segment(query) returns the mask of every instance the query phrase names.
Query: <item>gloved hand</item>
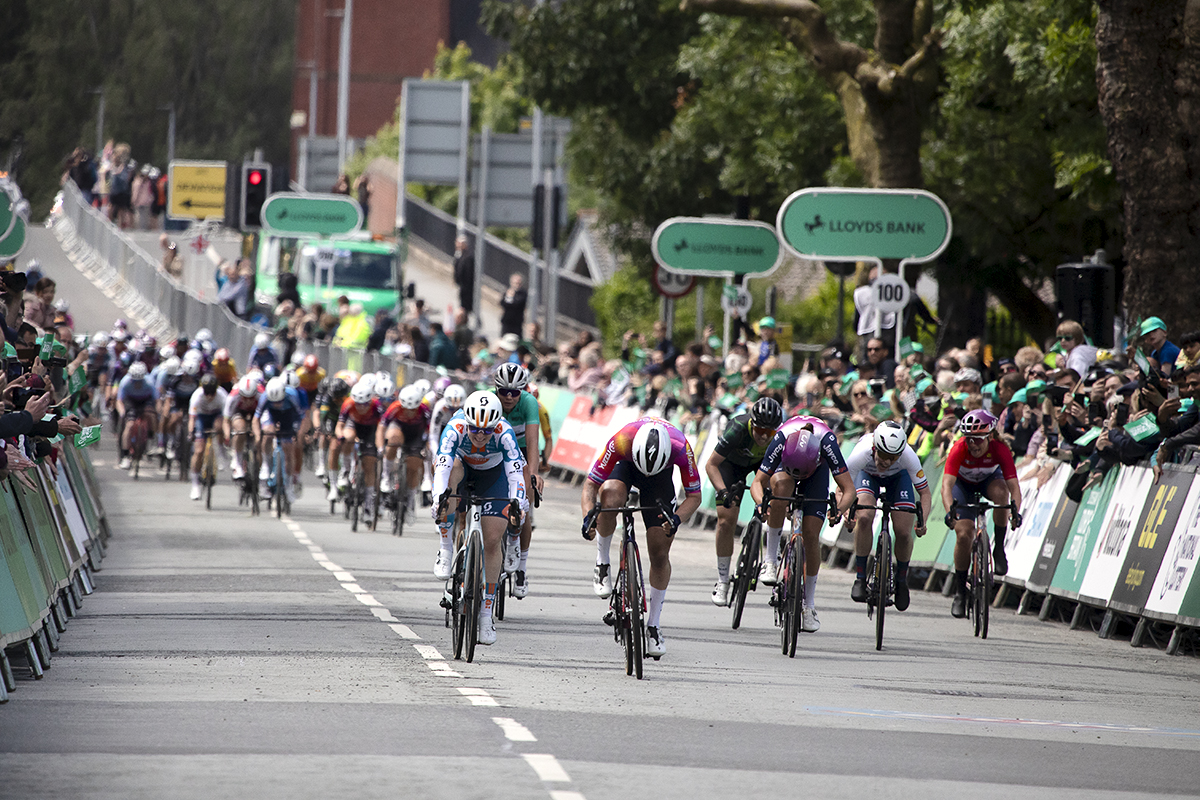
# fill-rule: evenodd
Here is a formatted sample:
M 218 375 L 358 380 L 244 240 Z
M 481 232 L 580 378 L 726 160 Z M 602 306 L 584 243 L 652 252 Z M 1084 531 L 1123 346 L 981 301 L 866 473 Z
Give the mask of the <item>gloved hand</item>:
M 1016 510 L 1012 510 L 1012 528 L 1020 528 L 1023 522 L 1023 518 L 1020 512 Z
M 668 525 L 670 528 L 669 536 L 673 536 L 675 532 L 677 532 L 681 525 L 681 521 L 678 514 L 673 513 L 669 516 Z
M 584 518 L 581 531 L 583 539 L 591 541 L 594 535 L 592 529 L 595 512 L 588 512 Z
M 715 499 L 716 505 L 725 507 L 729 507 L 729 498 L 727 489 L 716 490 Z
M 954 528 L 955 521 L 953 516 L 951 513 L 947 512 L 944 518 L 944 521 L 947 528 L 952 529 Z

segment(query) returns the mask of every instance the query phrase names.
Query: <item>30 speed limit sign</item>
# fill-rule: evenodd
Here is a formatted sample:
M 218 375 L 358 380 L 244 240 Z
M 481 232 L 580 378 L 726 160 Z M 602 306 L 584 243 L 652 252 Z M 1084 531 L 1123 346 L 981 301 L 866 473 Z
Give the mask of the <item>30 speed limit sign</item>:
M 654 285 L 661 295 L 670 298 L 679 298 L 685 296 L 693 290 L 696 280 L 694 276 L 681 274 L 665 269 L 660 265 L 656 264 L 653 274 Z
M 880 275 L 871 285 L 876 308 L 882 313 L 894 313 L 902 311 L 908 303 L 910 295 L 910 287 L 902 278 L 895 274 L 885 273 Z

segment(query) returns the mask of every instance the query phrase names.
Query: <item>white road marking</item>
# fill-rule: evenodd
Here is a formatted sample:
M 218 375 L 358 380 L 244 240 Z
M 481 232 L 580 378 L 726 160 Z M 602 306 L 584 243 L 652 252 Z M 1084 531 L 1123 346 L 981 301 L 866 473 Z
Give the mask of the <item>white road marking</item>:
M 390 610 L 383 608 L 370 608 L 372 614 L 382 621 L 387 622 L 398 622 L 399 620 L 391 614 Z
M 354 594 L 355 599 L 367 606 L 382 606 L 372 595 L 363 593 L 363 594 Z
M 339 571 L 334 574 L 335 579 L 344 583 L 351 583 L 355 581 L 355 579 L 351 573 L 343 571 Z
M 341 571 L 342 568 L 333 562 L 329 561 L 322 553 L 322 558 L 318 559 L 318 563 L 329 571 L 334 572 Z
M 552 754 L 522 754 L 523 758 L 538 775 L 539 779 L 545 782 L 571 782 L 570 778 Z
M 316 553 L 324 550 L 319 546 L 311 544 L 306 546 L 310 552 Z
M 429 661 L 425 664 L 439 677 L 449 677 L 462 678 L 463 676 L 452 668 L 451 664 L 445 661 Z
M 431 645 L 417 644 L 412 646 L 425 660 L 444 660 L 444 656 L 440 653 L 436 647 Z
M 582 793 L 574 791 L 558 790 L 551 790 L 550 793 L 551 800 L 587 800 Z
M 393 623 L 388 626 L 402 638 L 410 640 L 418 640 L 421 638 L 406 625 Z M 374 612 L 378 609 L 371 608 L 372 612 Z M 389 613 L 389 618 L 395 619 Z
M 492 719 L 502 730 L 508 740 L 513 741 L 533 742 L 537 740 L 535 736 L 524 726 L 510 718 L 493 717 Z
M 352 582 L 348 583 L 342 582 L 341 587 L 354 594 L 365 594 L 366 590 L 356 583 Z
M 498 702 L 484 689 L 472 687 L 458 687 L 458 692 L 468 699 L 474 706 L 480 706 L 499 707 Z

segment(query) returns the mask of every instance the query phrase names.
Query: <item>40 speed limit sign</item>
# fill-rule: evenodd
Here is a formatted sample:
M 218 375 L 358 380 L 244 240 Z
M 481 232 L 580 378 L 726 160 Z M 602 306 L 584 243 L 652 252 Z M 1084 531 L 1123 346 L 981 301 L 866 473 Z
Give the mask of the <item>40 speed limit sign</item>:
M 883 273 L 871 284 L 875 305 L 880 313 L 894 313 L 902 311 L 908 303 L 910 295 L 910 287 L 900 276 L 888 273 Z

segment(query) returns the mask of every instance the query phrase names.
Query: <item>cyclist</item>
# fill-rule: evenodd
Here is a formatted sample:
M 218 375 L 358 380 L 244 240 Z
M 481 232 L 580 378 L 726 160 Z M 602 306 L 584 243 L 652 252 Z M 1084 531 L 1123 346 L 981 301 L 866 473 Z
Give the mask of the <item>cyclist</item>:
M 958 427 L 962 437 L 952 444 L 947 455 L 941 488 L 944 507 L 949 510 L 956 501 L 960 505 L 973 505 L 983 496 L 998 505 L 1007 504 L 1011 497 L 1014 525 L 1020 526 L 1021 491 L 1011 450 L 995 436 L 996 417 L 981 409 L 967 412 Z M 957 590 L 951 606 L 952 617 L 961 618 L 966 616 L 967 578 L 977 512 L 963 507 L 946 513 L 946 525 L 956 533 L 954 555 Z M 1005 541 L 1009 515 L 1007 509 L 997 509 L 993 513 L 995 539 L 993 549 L 996 576 L 1007 573 Z
M 252 422 L 253 433 L 261 448 L 264 468 L 259 472 L 264 497 L 270 497 L 270 490 L 267 484 L 270 477 L 270 466 L 273 455 L 273 437 L 279 437 L 285 458 L 284 470 L 285 477 L 283 490 L 290 504 L 295 498 L 294 486 L 299 483 L 301 456 L 295 439 L 302 413 L 296 404 L 294 397 L 288 394 L 286 380 L 280 375 L 268 381 Z
M 550 455 L 553 449 L 553 434 L 551 420 L 548 411 L 540 401 L 537 384 L 529 383 L 526 390 L 538 401 L 539 424 L 543 441 L 540 457 L 541 471 L 545 472 L 549 470 L 549 463 Z
M 201 378 L 199 387 L 193 394 L 189 402 L 188 433 L 197 444 L 193 449 L 190 467 L 190 474 L 192 486 L 191 500 L 199 500 L 201 496 L 200 475 L 204 454 L 203 438 L 206 431 L 213 430 L 219 437 L 222 433 L 222 416 L 229 397 L 228 392 L 220 386 L 217 377 L 209 373 Z
M 540 493 L 543 486 L 543 479 L 540 473 L 540 454 L 538 448 L 538 432 L 539 420 L 537 400 L 525 390 L 528 384 L 528 371 L 522 365 L 515 363 L 505 363 L 498 366 L 494 373 L 495 392 L 503 409 L 506 420 L 512 427 L 525 460 L 525 484 Z M 515 572 L 513 584 L 513 596 L 520 598 L 527 596 L 528 588 L 526 575 L 528 554 L 532 533 L 532 513 L 526 515 L 518 538 L 514 537 L 504 543 L 504 566 L 506 571 Z
M 341 409 L 335 432 L 338 444 L 330 447 L 328 472 L 339 476 L 327 495 L 330 501 L 338 500 L 339 492 L 350 488 L 349 459 L 355 440 L 361 443 L 360 453 L 366 486 L 362 514 L 364 521 L 370 525 L 376 481 L 376 430 L 385 410 L 374 394 L 373 382 L 361 379 L 351 390 Z M 344 454 L 348 459 L 339 469 L 339 457 Z
M 246 435 L 251 432 L 253 420 L 259 406 L 262 389 L 253 374 L 249 374 L 238 381 L 235 391 L 229 393 L 224 410 L 224 417 L 226 421 L 226 440 L 236 437 L 233 442 L 234 448 L 231 458 L 232 477 L 235 481 L 243 479 L 245 475 L 244 461 L 246 450 Z
M 450 418 L 462 407 L 466 397 L 466 391 L 459 385 L 453 385 L 446 388 L 441 400 L 432 408 L 428 440 L 434 444 L 434 450 L 440 441 L 441 435 Z
M 716 536 L 717 580 L 712 593 L 712 601 L 716 606 L 728 605 L 730 572 L 734 546 L 734 535 L 746 478 L 757 471 L 772 437 L 783 421 L 783 409 L 773 397 L 762 397 L 755 402 L 748 412 L 741 413 L 730 419 L 705 467 L 705 472 L 716 491 L 717 519 Z M 736 489 L 732 489 L 736 484 L 744 484 Z
M 816 417 L 796 416 L 786 421 L 773 436 L 750 488 L 753 499 L 761 508 L 768 486 L 773 498 L 768 510 L 766 537 L 767 554 L 759 578 L 764 584 L 773 585 L 777 582 L 777 567 L 780 538 L 791 498 L 796 494 L 803 496 L 801 531 L 806 555 L 805 592 L 801 629 L 806 632 L 816 632 L 821 627 L 815 606 L 815 588 L 821 561 L 819 535 L 827 513 L 827 494 L 831 474 L 838 488 L 837 506 L 841 514 L 848 512 L 855 499 L 853 486 L 834 433 Z
M 201 363 L 199 357 L 192 356 L 190 352 L 183 360 L 179 373 L 166 379 L 160 402 L 165 423 L 162 431 L 164 443 L 168 441 L 172 443 L 166 446 L 166 457 L 170 461 L 176 457 L 176 449 L 182 437 L 178 436 L 180 426 L 188 409 L 192 396 L 199 386 Z
M 348 383 L 343 376 L 344 372 L 339 372 L 336 376 L 324 378 L 319 388 L 312 417 L 314 426 L 320 438 L 319 456 L 315 473 L 316 477 L 323 478 L 326 474 L 326 463 L 329 458 L 330 445 L 334 437 L 339 413 L 342 405 L 349 394 L 352 384 Z
M 683 519 L 691 515 L 700 504 L 701 480 L 690 445 L 681 431 L 663 420 L 644 416 L 626 425 L 610 438 L 585 480 L 581 501 L 584 517 L 583 534 L 590 541 L 597 533 L 597 564 L 594 574 L 594 592 L 601 597 L 608 597 L 612 591 L 610 568 L 610 549 L 618 512 L 603 512 L 592 529 L 593 511 L 598 499 L 605 508 L 614 508 L 625 504 L 630 488 L 639 489 L 641 506 L 664 505 L 668 511 L 642 511 L 650 562 L 649 579 L 649 609 L 646 622 L 648 643 L 645 654 L 658 658 L 665 653 L 665 641 L 660 629 L 660 617 L 671 574 L 669 554 L 674 535 Z M 686 497 L 676 508 L 676 489 L 673 481 L 674 467 L 678 467 Z
M 211 368 L 213 374 L 217 379 L 218 385 L 228 393 L 232 390 L 234 385 L 238 378 L 238 373 L 236 365 L 227 348 L 221 348 L 216 350 L 213 356 Z
M 255 336 L 253 344 L 247 358 L 247 368 L 257 368 L 265 372 L 267 365 L 274 365 L 275 369 L 279 370 L 279 360 L 277 355 L 270 345 L 270 337 L 265 333 L 260 333 Z
M 905 432 L 899 424 L 889 420 L 879 424 L 871 436 L 863 436 L 845 461 L 857 488 L 858 504 L 873 507 L 882 487 L 888 492 L 892 508 L 891 521 L 895 536 L 895 553 L 896 565 L 894 595 L 895 609 L 905 611 L 910 603 L 907 575 L 913 544 L 915 502 L 919 498 L 924 519 L 928 519 L 931 507 L 931 493 L 919 458 L 908 444 Z M 858 509 L 855 521 L 855 556 L 856 578 L 851 591 L 851 599 L 860 603 L 866 602 L 866 565 L 873 538 L 874 508 Z M 926 530 L 924 524 L 914 530 L 917 537 L 923 536 Z
M 144 364 L 137 362 L 130 366 L 128 373 L 121 380 L 116 389 L 115 407 L 124 426 L 121 438 L 122 456 L 119 463 L 119 468 L 126 469 L 130 468 L 129 443 L 130 434 L 129 428 L 125 421 L 141 417 L 145 419 L 149 430 L 154 430 L 155 420 L 154 406 L 157 396 L 155 388 L 147 379 L 147 372 Z
M 408 385 L 401 390 L 398 398 L 387 407 L 377 434 L 377 448 L 385 451 L 382 468 L 381 491 L 388 495 L 392 493 L 392 467 L 398 452 L 402 452 L 406 465 L 406 486 L 401 488 L 408 493 L 408 520 L 419 506 L 421 480 L 423 476 L 424 454 L 428 440 L 432 411 L 421 396 L 418 386 Z M 399 498 L 392 498 L 398 504 Z
M 314 354 L 308 354 L 301 362 L 299 366 L 295 371 L 299 381 L 299 389 L 304 393 L 306 409 L 314 407 L 318 404 L 320 386 L 326 377 L 326 371 L 320 366 L 318 357 Z M 317 415 L 310 413 L 305 415 L 300 432 L 302 441 L 309 441 L 310 433 L 314 428 Z
M 527 514 L 529 506 L 524 483 L 524 461 L 511 426 L 503 418 L 503 410 L 495 394 L 478 390 L 467 398 L 461 411 L 455 414 L 447 425 L 440 441 L 432 483 L 434 499 L 433 515 L 441 533 L 441 544 L 434 568 L 435 578 L 448 581 L 453 571 L 453 541 L 454 515 L 446 496 L 453 485 L 455 493 L 487 498 L 511 498 L 517 500 L 522 516 Z M 509 500 L 483 501 L 481 509 L 486 574 L 485 598 L 480 611 L 478 643 L 490 646 L 497 639 L 492 612 L 501 565 L 501 542 L 506 526 L 521 522 L 507 517 Z

